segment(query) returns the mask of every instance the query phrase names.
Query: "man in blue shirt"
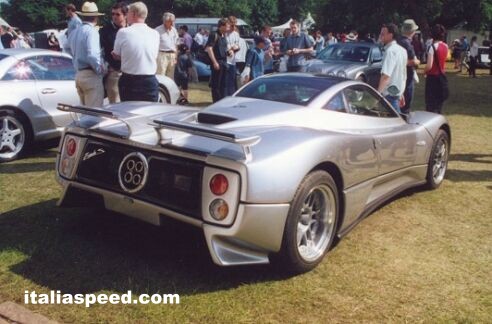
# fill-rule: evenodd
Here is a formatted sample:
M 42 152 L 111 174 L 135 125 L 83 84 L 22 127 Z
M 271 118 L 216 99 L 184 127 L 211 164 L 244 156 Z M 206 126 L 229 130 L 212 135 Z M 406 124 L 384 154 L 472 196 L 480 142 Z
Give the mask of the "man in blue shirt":
M 76 86 L 82 105 L 97 107 L 103 107 L 104 91 L 102 80 L 103 75 L 106 73 L 101 57 L 101 51 L 99 34 L 95 27 L 97 23 L 98 16 L 104 15 L 98 12 L 97 4 L 91 2 L 84 2 L 81 12 L 76 12 L 83 18 L 83 24 L 74 30 L 69 34 L 67 51 L 72 55 L 74 67 L 77 72 L 75 80 Z
M 313 43 L 309 39 L 305 33 L 301 33 L 298 21 L 293 20 L 290 24 L 291 34 L 287 39 L 285 45 L 285 54 L 289 56 L 287 63 L 287 72 L 297 72 L 301 71 L 302 66 L 305 61 L 305 54 L 311 54 L 313 50 Z
M 255 36 L 254 40 L 256 47 L 248 50 L 246 57 L 245 68 L 241 76 L 244 83 L 248 82 L 263 75 L 264 73 L 264 60 L 265 54 L 264 50 L 265 46 L 265 39 L 261 36 Z
M 81 19 L 77 16 L 76 12 L 76 8 L 74 4 L 67 4 L 65 8 L 66 17 L 68 18 L 68 24 L 66 32 L 67 39 L 71 31 L 75 30 L 78 26 L 82 25 L 82 23 Z

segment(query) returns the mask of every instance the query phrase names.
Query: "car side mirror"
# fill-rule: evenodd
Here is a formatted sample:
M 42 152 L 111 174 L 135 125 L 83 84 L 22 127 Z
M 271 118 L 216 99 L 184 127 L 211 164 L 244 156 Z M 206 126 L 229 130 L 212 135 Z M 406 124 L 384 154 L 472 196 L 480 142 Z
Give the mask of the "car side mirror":
M 381 62 L 382 60 L 382 58 L 372 58 L 371 61 L 372 64 Z

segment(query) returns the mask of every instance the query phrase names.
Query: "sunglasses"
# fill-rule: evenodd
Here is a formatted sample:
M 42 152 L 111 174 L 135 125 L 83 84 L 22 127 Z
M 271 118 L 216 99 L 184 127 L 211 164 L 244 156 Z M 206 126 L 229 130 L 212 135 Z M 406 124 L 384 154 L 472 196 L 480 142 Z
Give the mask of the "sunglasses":
M 116 12 L 112 12 L 111 15 L 114 16 L 120 16 L 124 14 L 117 12 Z

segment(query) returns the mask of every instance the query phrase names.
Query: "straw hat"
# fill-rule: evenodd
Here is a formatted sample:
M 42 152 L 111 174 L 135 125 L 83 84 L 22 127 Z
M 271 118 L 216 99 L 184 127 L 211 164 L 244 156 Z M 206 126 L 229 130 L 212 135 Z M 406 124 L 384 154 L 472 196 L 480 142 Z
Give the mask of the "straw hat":
M 81 16 L 86 16 L 90 17 L 99 16 L 103 16 L 104 14 L 98 12 L 98 8 L 96 4 L 93 2 L 84 2 L 84 3 L 82 6 L 81 11 L 77 11 L 76 13 Z
M 404 21 L 402 25 L 402 32 L 413 32 L 419 29 L 418 25 L 417 25 L 413 19 L 408 19 Z
M 357 40 L 357 36 L 352 32 L 350 32 L 346 37 L 347 40 L 351 41 L 355 41 Z

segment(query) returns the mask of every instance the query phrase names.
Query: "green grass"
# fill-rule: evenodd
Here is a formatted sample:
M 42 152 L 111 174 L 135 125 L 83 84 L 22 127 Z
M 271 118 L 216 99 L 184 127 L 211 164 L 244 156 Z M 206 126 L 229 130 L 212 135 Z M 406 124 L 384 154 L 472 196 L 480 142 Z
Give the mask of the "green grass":
M 437 191 L 413 190 L 390 202 L 369 216 L 333 249 L 318 268 L 309 273 L 291 278 L 275 274 L 269 266 L 219 268 L 212 264 L 201 230 L 172 222 L 160 228 L 112 213 L 88 209 L 60 209 L 55 206 L 60 190 L 54 179 L 54 150 L 34 152 L 31 157 L 15 162 L 0 165 L 0 302 L 13 301 L 22 304 L 24 290 L 34 290 L 40 293 L 58 289 L 65 293 L 124 293 L 131 289 L 134 294 L 149 293 L 180 293 L 181 305 L 100 305 L 89 308 L 83 306 L 25 305 L 30 309 L 57 321 L 82 323 L 103 322 L 145 323 L 150 322 L 335 322 L 492 322 L 492 77 L 485 75 L 472 79 L 450 73 L 451 96 L 444 109 L 452 128 L 452 155 L 446 180 Z M 190 101 L 203 105 L 211 99 L 206 84 L 200 84 L 191 91 Z M 415 107 L 423 107 L 423 83 L 417 86 Z

